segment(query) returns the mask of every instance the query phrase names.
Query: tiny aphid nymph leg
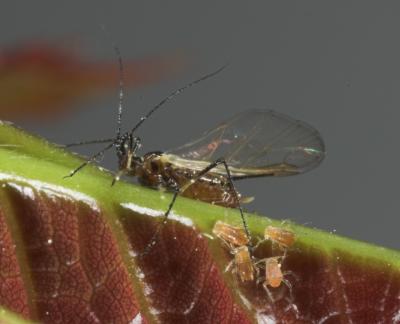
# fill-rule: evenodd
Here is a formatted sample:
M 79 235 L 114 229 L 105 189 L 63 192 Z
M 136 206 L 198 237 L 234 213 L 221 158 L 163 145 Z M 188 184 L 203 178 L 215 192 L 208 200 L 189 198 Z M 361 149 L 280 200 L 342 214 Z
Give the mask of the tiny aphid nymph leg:
M 234 267 L 235 265 L 235 261 L 234 259 L 230 261 L 225 268 L 224 272 L 226 272 L 233 271 L 231 272 L 236 273 L 236 268 Z
M 231 174 L 229 167 L 224 158 L 219 158 L 201 171 L 196 174 L 186 185 L 182 186 L 181 193 L 202 177 L 215 168 L 222 164 L 225 168 L 229 184 L 232 190 L 240 213 L 244 229 L 249 240 L 250 242 L 251 238 L 251 237 L 250 233 L 248 229 L 247 223 L 244 216 L 243 210 L 241 206 L 240 199 L 233 182 Z
M 259 246 L 263 244 L 266 240 L 267 239 L 262 238 L 259 236 L 256 237 L 257 242 L 256 243 L 252 248 L 253 251 L 257 250 Z
M 262 283 L 263 288 L 272 302 L 275 302 L 275 298 L 273 297 L 272 290 L 281 287 L 283 283 L 289 290 L 290 299 L 293 300 L 292 284 L 290 282 L 287 278 L 288 275 L 291 275 L 298 279 L 296 275 L 291 271 L 282 271 L 281 268 L 283 262 L 287 256 L 285 249 L 285 253 L 281 256 L 273 257 L 269 257 L 258 260 L 255 264 L 256 267 L 261 267 L 265 272 L 265 276 L 257 278 L 257 284 Z
M 175 182 L 173 197 L 165 214 L 161 222 L 158 226 L 150 242 L 146 247 L 144 251 L 141 255 L 145 255 L 149 252 L 151 248 L 155 243 L 158 236 L 162 228 L 166 224 L 169 215 L 176 200 L 178 195 L 183 193 L 186 190 L 193 184 L 200 180 L 206 174 L 211 171 L 218 166 L 222 164 L 224 165 L 226 171 L 229 184 L 230 185 L 240 213 L 244 229 L 250 243 L 251 237 L 248 228 L 247 223 L 244 216 L 243 210 L 241 206 L 239 197 L 232 180 L 231 173 L 229 167 L 224 158 L 220 158 L 215 161 L 198 173 L 185 184 L 179 187 L 179 185 Z
M 222 238 L 220 238 L 223 244 L 226 245 L 227 248 L 231 251 L 232 251 L 236 248 L 231 244 L 233 243 L 231 243 L 226 240 Z

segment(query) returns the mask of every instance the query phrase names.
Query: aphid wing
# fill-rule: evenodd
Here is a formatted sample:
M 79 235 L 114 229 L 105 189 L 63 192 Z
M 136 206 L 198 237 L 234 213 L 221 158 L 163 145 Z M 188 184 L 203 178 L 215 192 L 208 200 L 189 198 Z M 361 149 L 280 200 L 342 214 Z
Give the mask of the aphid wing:
M 232 176 L 261 175 L 274 175 L 283 176 L 295 174 L 309 170 L 318 165 L 324 157 L 325 151 L 323 140 L 317 130 L 305 123 L 295 120 L 288 116 L 271 111 L 261 110 L 251 110 L 239 114 L 207 132 L 200 138 L 176 149 L 167 152 L 168 156 L 172 163 L 182 167 L 189 167 L 199 171 L 220 157 L 224 157 L 231 168 Z M 220 166 L 212 171 L 219 174 L 225 174 L 224 166 Z

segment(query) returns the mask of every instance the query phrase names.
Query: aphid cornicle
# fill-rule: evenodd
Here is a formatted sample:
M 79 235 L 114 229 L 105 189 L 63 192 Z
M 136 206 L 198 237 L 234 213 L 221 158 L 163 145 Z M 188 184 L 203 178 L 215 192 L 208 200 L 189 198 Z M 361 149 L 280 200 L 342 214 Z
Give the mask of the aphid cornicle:
M 173 197 L 160 225 L 155 232 L 146 250 L 153 244 L 163 224 L 165 224 L 178 195 L 239 209 L 246 236 L 251 239 L 241 207 L 241 198 L 234 185 L 234 181 L 254 177 L 295 175 L 309 170 L 317 166 L 324 158 L 325 150 L 323 141 L 317 130 L 307 124 L 270 110 L 250 110 L 239 114 L 209 131 L 199 139 L 174 150 L 163 152 L 151 152 L 139 157 L 137 152 L 141 146 L 141 139 L 134 135 L 139 127 L 156 111 L 167 102 L 188 88 L 219 73 L 224 67 L 193 82 L 173 92 L 143 116 L 129 132 L 121 133 L 123 86 L 123 75 L 122 60 L 117 47 L 115 49 L 118 55 L 121 78 L 116 137 L 107 139 L 82 142 L 68 145 L 70 146 L 99 143 L 110 143 L 70 173 L 67 177 L 71 177 L 88 164 L 93 162 L 111 148 L 115 147 L 119 162 L 119 169 L 112 183 L 113 184 L 123 175 L 136 176 L 142 184 L 155 188 L 166 188 L 174 193 Z

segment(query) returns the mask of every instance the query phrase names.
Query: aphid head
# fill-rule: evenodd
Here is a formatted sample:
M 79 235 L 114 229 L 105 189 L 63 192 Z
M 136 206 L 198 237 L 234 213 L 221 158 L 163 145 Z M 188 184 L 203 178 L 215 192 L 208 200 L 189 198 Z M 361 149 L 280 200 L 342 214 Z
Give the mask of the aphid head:
M 129 155 L 133 157 L 136 156 L 136 152 L 141 146 L 141 141 L 139 137 L 135 137 L 131 134 L 129 133 L 125 133 L 117 139 L 116 144 L 117 155 L 119 159 L 120 160 Z
M 136 155 L 137 150 L 141 147 L 141 141 L 139 137 L 135 137 L 130 133 L 125 133 L 117 139 L 116 144 L 116 149 L 119 162 L 119 166 L 120 170 L 130 171 L 133 165 L 138 159 Z

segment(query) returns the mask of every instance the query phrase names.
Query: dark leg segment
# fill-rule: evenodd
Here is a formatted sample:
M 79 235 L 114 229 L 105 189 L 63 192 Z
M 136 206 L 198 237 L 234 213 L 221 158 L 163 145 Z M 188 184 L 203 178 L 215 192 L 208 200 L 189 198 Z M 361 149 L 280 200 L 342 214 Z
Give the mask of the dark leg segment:
M 85 145 L 92 144 L 106 143 L 113 142 L 116 140 L 114 139 L 96 139 L 98 140 L 93 140 L 85 141 L 74 143 L 66 144 L 65 147 L 69 147 Z
M 201 171 L 192 180 L 196 181 L 213 169 L 217 167 L 218 165 L 223 164 L 225 168 L 227 174 L 227 178 L 234 194 L 235 199 L 238 206 L 237 208 L 239 209 L 242 220 L 242 221 L 246 234 L 250 242 L 251 238 L 251 237 L 244 215 L 236 189 L 233 182 L 229 167 L 226 162 L 224 158 L 220 158 Z M 186 190 L 190 185 L 184 188 Z
M 63 177 L 66 178 L 74 176 L 78 171 L 79 171 L 83 168 L 90 163 L 94 162 L 97 158 L 103 155 L 105 151 L 106 151 L 112 147 L 113 147 L 115 143 L 114 142 L 110 144 L 97 153 L 92 156 L 87 160 L 71 172 L 69 175 Z
M 179 195 L 179 191 L 177 188 L 174 192 L 173 197 L 166 212 L 165 213 L 163 218 L 161 224 L 158 225 L 156 230 L 153 235 L 149 243 L 144 250 L 139 256 L 140 257 L 145 255 L 148 254 L 152 247 L 156 242 L 159 234 L 165 224 L 167 223 L 168 217 L 176 200 L 178 195 Z
M 197 174 L 194 178 L 190 179 L 187 184 L 184 185 L 179 188 L 177 184 L 174 190 L 174 194 L 172 199 L 167 210 L 164 215 L 162 222 L 158 226 L 150 242 L 146 247 L 144 251 L 140 256 L 146 255 L 150 250 L 155 243 L 160 232 L 162 228 L 166 223 L 169 215 L 174 205 L 178 195 L 183 193 L 187 189 L 194 183 L 213 169 L 222 164 L 224 165 L 227 175 L 228 180 L 235 197 L 242 220 L 242 221 L 246 234 L 250 242 L 251 237 L 244 215 L 237 192 L 234 186 L 229 168 L 224 158 L 219 158 Z

